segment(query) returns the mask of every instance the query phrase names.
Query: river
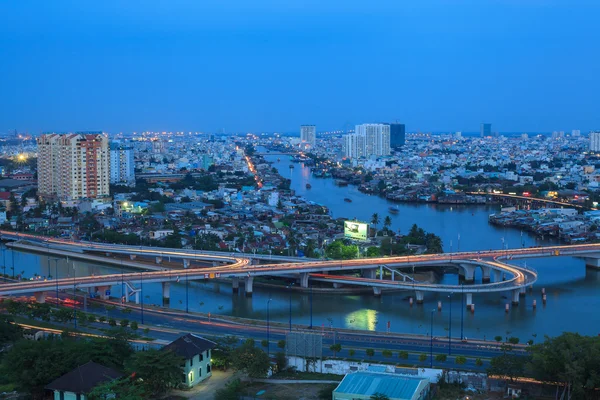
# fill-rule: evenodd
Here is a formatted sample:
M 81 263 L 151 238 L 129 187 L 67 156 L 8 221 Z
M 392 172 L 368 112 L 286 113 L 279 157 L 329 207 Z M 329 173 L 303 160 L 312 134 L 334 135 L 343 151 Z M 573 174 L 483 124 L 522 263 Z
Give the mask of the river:
M 535 268 L 540 276 L 532 292 L 521 298 L 520 305 L 505 313 L 504 306 L 509 300 L 509 293 L 478 294 L 473 296 L 476 311 L 472 315 L 461 303 L 461 294 L 452 295 L 452 337 L 458 337 L 463 324 L 464 336 L 490 339 L 497 335 L 518 336 L 523 342 L 532 339 L 539 341 L 546 335 L 554 336 L 564 331 L 573 331 L 596 336 L 600 331 L 600 271 L 586 269 L 583 260 L 567 257 L 526 260 L 527 266 Z M 410 307 L 406 297 L 411 293 L 385 293 L 379 298 L 367 294 L 363 295 L 313 294 L 313 325 L 385 331 L 389 320 L 391 332 L 429 334 L 430 311 L 436 307 L 439 300 L 443 302 L 442 312 L 434 312 L 434 336 L 445 336 L 449 327 L 449 298 L 442 294 L 426 294 L 424 304 Z M 545 244 L 535 238 L 518 230 L 499 228 L 488 224 L 488 215 L 497 211 L 498 206 L 458 206 L 423 204 L 399 204 L 399 214 L 391 215 L 392 229 L 407 232 L 413 223 L 442 237 L 445 251 L 470 250 L 502 248 L 502 237 L 509 248 Z M 216 282 L 189 282 L 189 310 L 244 317 L 266 319 L 267 302 L 270 297 L 270 319 L 284 322 L 288 322 L 290 300 L 292 305 L 292 323 L 310 323 L 310 294 L 255 287 L 253 297 L 248 299 L 242 294 L 232 296 L 230 285 Z M 333 180 L 316 178 L 311 175 L 309 168 L 294 163 L 295 168 L 289 168 L 290 162 L 287 156 L 268 155 L 267 159 L 273 162 L 283 176 L 291 179 L 291 187 L 300 195 L 328 207 L 334 217 L 347 217 L 369 221 L 376 211 L 382 221 L 388 213 L 388 208 L 393 204 L 382 198 L 361 193 L 354 186 L 340 187 L 335 185 Z M 36 273 L 44 275 L 54 272 L 55 262 L 51 259 L 49 272 L 47 256 L 15 252 L 15 271 L 29 277 Z M 77 276 L 115 272 L 119 269 L 75 261 Z M 171 286 L 171 308 L 185 309 L 185 282 Z M 145 303 L 161 304 L 160 285 L 144 284 Z M 58 276 L 72 276 L 71 267 L 63 260 L 58 260 Z M 7 273 L 11 273 L 12 254 L 10 250 L 5 253 Z M 446 274 L 443 280 L 449 283 L 457 283 L 457 275 Z M 548 293 L 546 306 L 541 305 L 541 287 Z M 120 296 L 120 287 L 112 287 L 112 296 Z M 538 308 L 533 310 L 532 299 L 537 299 Z M 312 189 L 306 189 L 306 183 L 311 183 Z M 344 198 L 352 199 L 351 203 L 344 202 Z

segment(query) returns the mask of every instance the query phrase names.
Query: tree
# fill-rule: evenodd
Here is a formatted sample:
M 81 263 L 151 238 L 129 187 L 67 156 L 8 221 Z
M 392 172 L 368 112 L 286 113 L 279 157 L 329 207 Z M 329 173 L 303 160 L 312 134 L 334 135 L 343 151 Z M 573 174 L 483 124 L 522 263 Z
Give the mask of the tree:
M 135 381 L 128 377 L 125 378 L 113 380 L 97 386 L 86 396 L 87 399 L 92 400 L 106 400 L 110 399 L 129 400 L 139 400 L 144 398 L 144 389 L 139 381 Z
M 506 377 L 512 381 L 514 377 L 521 376 L 524 372 L 524 366 L 527 360 L 526 356 L 515 354 L 511 345 L 503 344 L 501 347 L 502 354 L 491 359 L 489 368 L 487 370 L 488 374 L 493 375 L 497 375 Z
M 366 349 L 366 355 L 371 358 L 372 357 L 373 357 L 375 353 L 374 349 Z
M 334 357 L 336 357 L 337 352 L 340 352 L 342 348 L 342 347 L 340 343 L 335 343 L 337 344 L 333 344 L 330 346 L 330 350 L 334 353 Z
M 269 342 L 265 339 L 264 339 L 262 340 L 261 341 L 261 345 L 264 347 L 268 347 Z
M 409 356 L 408 351 L 401 351 L 398 353 L 398 357 L 402 359 L 408 359 Z
M 435 360 L 439 362 L 445 362 L 447 359 L 447 355 L 445 354 L 438 354 L 435 356 Z
M 130 324 L 130 328 L 135 331 L 136 330 L 138 329 L 138 323 L 136 321 L 132 321 Z
M 283 349 L 286 347 L 286 341 L 283 339 L 282 339 L 278 341 L 277 346 L 278 348 Z
M 124 319 L 120 321 L 120 325 L 121 327 L 125 328 L 129 325 L 129 321 L 128 319 Z
M 497 335 L 499 336 L 495 336 L 494 339 L 496 342 L 501 342 L 503 338 L 501 337 L 503 336 Z
M 219 389 L 215 392 L 215 400 L 238 400 L 240 396 L 238 393 L 240 389 L 241 385 L 240 379 L 236 379 L 229 382 L 223 388 Z
M 378 213 L 374 213 L 371 218 L 371 222 L 374 226 L 376 231 L 377 231 L 377 227 L 380 221 Z
M 483 361 L 479 358 L 478 357 L 475 361 L 476 366 L 480 367 L 483 366 Z
M 233 352 L 237 343 L 238 343 L 238 338 L 234 336 L 226 336 L 217 340 L 217 346 L 212 352 L 212 366 L 226 370 L 232 365 L 233 361 Z
M 370 400 L 389 400 L 389 396 L 386 395 L 378 392 L 370 396 Z
M 509 343 L 515 345 L 519 343 L 519 338 L 517 337 L 510 337 L 508 340 Z
M 427 354 L 423 353 L 421 355 L 420 353 L 419 360 L 420 362 L 424 362 L 426 361 L 428 357 Z
M 254 346 L 253 342 L 247 341 L 233 351 L 233 361 L 232 365 L 234 369 L 245 372 L 250 378 L 264 378 L 266 375 L 270 367 L 270 361 L 268 356 L 265 351 Z
M 149 350 L 134 353 L 127 364 L 127 370 L 135 375 L 136 379 L 141 383 L 146 398 L 151 396 L 157 397 L 164 393 L 170 388 L 176 387 L 181 380 L 182 371 L 181 366 L 184 360 L 171 351 L 165 350 L 147 349 Z
M 13 323 L 15 321 L 10 317 L 4 316 L 0 316 L 0 347 L 7 343 L 11 343 L 18 340 L 22 337 L 22 330 L 20 326 Z
M 467 361 L 465 357 L 463 356 L 458 356 L 456 357 L 455 358 L 455 363 L 458 365 L 464 365 L 466 362 Z
M 388 230 L 392 223 L 391 217 L 388 215 L 387 215 L 384 220 L 383 226 Z
M 287 358 L 284 352 L 278 352 L 275 354 L 275 358 L 278 372 L 279 371 L 283 371 L 287 366 Z
M 382 352 L 382 356 L 388 358 L 386 357 L 391 357 L 392 355 L 392 351 L 390 350 L 383 350 Z
M 355 351 L 354 349 L 350 349 L 349 352 L 349 356 L 352 357 L 355 355 Z
M 115 327 L 117 324 L 116 325 L 116 320 L 114 318 L 110 318 L 108 319 L 108 323 L 111 327 Z

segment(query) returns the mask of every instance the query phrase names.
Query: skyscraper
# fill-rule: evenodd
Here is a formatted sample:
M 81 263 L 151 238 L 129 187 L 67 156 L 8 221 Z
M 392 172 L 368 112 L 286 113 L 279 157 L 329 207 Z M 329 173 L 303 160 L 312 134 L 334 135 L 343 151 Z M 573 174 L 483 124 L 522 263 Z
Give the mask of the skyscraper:
M 83 133 L 53 134 L 44 134 L 37 138 L 38 152 L 38 191 L 40 196 L 48 198 L 57 198 L 61 200 L 73 200 L 85 198 L 97 198 L 109 196 L 109 156 L 108 137 L 100 132 L 81 132 Z
M 405 124 L 391 123 L 390 126 L 390 144 L 391 148 L 396 149 L 402 147 L 405 143 Z
M 316 143 L 316 126 L 314 125 L 301 125 L 301 142 L 309 144 L 312 147 L 314 147 Z
M 491 124 L 489 123 L 482 123 L 480 127 L 480 136 L 483 137 L 487 137 L 492 136 L 491 131 Z
M 589 136 L 590 140 L 590 151 L 595 152 L 600 152 L 600 131 L 595 131 L 597 132 L 590 132 Z
M 126 184 L 131 185 L 135 184 L 134 155 L 133 147 L 122 144 L 119 142 L 110 142 L 110 183 L 117 184 Z
M 365 149 L 366 151 L 365 141 L 365 137 L 357 134 L 348 134 L 343 137 L 344 141 L 343 145 L 344 149 L 344 156 L 348 158 L 354 159 L 364 157 L 366 156 Z
M 386 124 L 363 124 L 359 125 L 356 125 L 355 134 L 365 137 L 365 157 L 376 156 L 386 156 L 390 155 L 390 125 Z

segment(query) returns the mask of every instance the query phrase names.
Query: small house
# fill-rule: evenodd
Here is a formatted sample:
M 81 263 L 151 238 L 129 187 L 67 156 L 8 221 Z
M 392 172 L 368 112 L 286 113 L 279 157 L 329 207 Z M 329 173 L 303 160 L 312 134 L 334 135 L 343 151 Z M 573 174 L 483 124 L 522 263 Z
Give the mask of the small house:
M 53 400 L 86 400 L 89 392 L 94 388 L 105 383 L 119 378 L 123 376 L 120 372 L 91 361 L 79 367 L 58 378 L 46 386 L 45 388 L 54 392 Z
M 174 341 L 164 348 L 171 351 L 185 360 L 182 369 L 182 384 L 188 387 L 192 387 L 208 378 L 212 375 L 211 368 L 211 350 L 216 347 L 216 343 L 198 336 L 191 334 L 187 334 Z

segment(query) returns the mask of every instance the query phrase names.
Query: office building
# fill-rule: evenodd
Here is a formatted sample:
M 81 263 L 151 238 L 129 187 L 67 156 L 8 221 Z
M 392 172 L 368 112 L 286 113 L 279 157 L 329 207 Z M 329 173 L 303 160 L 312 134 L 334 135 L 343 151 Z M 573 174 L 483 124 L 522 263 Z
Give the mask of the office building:
M 307 144 L 313 147 L 316 145 L 316 126 L 314 125 L 301 125 L 301 141 L 303 144 Z
M 400 147 L 404 146 L 405 142 L 405 124 L 391 123 L 390 126 L 390 144 L 391 148 L 396 149 L 400 148 Z
M 386 124 L 362 124 L 360 125 L 356 125 L 355 134 L 364 137 L 365 145 L 365 157 L 376 156 L 390 156 L 390 125 Z
M 589 138 L 590 140 L 590 151 L 595 152 L 600 152 L 600 131 L 595 131 L 597 132 L 590 132 Z
M 122 144 L 119 142 L 112 142 L 110 145 L 110 183 L 115 184 L 122 184 L 133 185 L 135 184 L 134 155 L 133 147 Z
M 580 137 L 581 135 L 581 131 L 579 130 L 572 130 L 571 135 L 574 137 Z
M 56 198 L 60 200 L 73 200 L 86 198 L 91 199 L 109 196 L 110 162 L 109 143 L 107 135 L 100 132 L 83 132 L 81 133 L 55 134 L 56 133 L 44 134 L 37 138 L 38 152 L 38 191 L 40 196 L 47 198 Z
M 491 128 L 491 124 L 489 123 L 482 123 L 480 127 L 480 136 L 483 137 L 488 137 L 492 136 Z

